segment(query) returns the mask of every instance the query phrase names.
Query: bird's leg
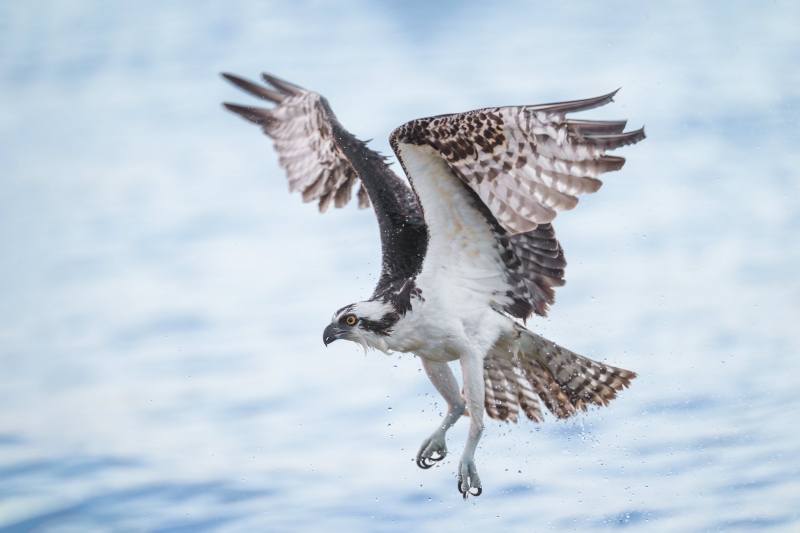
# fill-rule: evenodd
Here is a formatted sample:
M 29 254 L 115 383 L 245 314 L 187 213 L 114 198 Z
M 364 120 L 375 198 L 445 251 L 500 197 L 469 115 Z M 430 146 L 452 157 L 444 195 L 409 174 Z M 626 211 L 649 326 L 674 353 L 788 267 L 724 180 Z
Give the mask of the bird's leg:
M 481 484 L 474 461 L 474 455 L 484 428 L 483 420 L 485 395 L 482 357 L 476 356 L 475 352 L 469 352 L 460 358 L 462 369 L 465 394 L 470 420 L 469 436 L 459 463 L 458 474 L 458 487 L 465 500 L 470 495 L 479 496 L 482 492 Z
M 459 390 L 458 384 L 448 364 L 444 362 L 434 362 L 421 357 L 423 367 L 434 386 L 446 401 L 448 408 L 446 416 L 441 424 L 422 444 L 416 458 L 417 465 L 421 468 L 428 469 L 446 456 L 447 452 L 445 437 L 447 431 L 465 413 L 465 404 Z

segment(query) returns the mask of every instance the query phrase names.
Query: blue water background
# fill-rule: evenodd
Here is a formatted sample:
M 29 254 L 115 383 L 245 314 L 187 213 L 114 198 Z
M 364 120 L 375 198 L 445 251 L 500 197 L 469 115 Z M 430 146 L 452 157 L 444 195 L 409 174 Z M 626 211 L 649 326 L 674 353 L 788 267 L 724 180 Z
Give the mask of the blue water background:
M 800 204 L 797 149 L 800 142 L 800 4 L 790 2 L 301 2 L 92 2 L 0 2 L 0 532 L 145 531 L 554 531 L 800 531 Z M 288 192 L 276 155 L 257 129 L 222 111 L 220 101 L 257 103 L 217 78 L 221 70 L 254 77 L 265 70 L 325 94 L 346 127 L 388 155 L 388 132 L 411 118 L 494 105 L 539 103 L 600 95 L 622 86 L 614 104 L 585 114 L 589 118 L 628 118 L 631 129 L 646 125 L 647 141 L 619 151 L 629 161 L 621 172 L 607 175 L 603 189 L 554 223 L 570 265 L 549 319 L 529 320 L 529 327 L 580 353 L 639 372 L 639 379 L 610 406 L 565 422 L 511 425 L 489 421 L 477 457 L 485 494 L 464 504 L 456 491 L 455 468 L 468 426 L 462 422 L 449 435 L 451 454 L 441 467 L 422 472 L 412 463 L 417 447 L 439 421 L 444 406 L 412 355 L 365 354 L 349 342 L 324 348 L 320 335 L 335 308 L 370 295 L 379 267 L 379 240 L 373 214 L 350 207 L 322 216 Z

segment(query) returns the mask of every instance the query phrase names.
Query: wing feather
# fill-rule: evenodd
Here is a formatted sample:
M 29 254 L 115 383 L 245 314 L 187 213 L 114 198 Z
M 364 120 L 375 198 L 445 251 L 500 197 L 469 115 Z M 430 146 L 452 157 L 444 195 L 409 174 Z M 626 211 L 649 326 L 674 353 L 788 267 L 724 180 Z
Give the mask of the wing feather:
M 276 120 L 269 112 L 267 109 L 250 107 L 233 104 L 224 103 L 223 106 L 230 111 L 253 123 L 263 126 Z
M 588 120 L 568 119 L 566 122 L 569 132 L 577 134 L 615 134 L 622 133 L 627 123 L 625 120 L 619 121 L 594 121 Z
M 380 228 L 382 247 L 382 271 L 375 294 L 386 294 L 419 272 L 427 248 L 427 232 L 417 200 L 410 188 L 389 169 L 384 158 L 350 133 L 339 123 L 325 98 L 318 94 L 266 73 L 261 76 L 268 85 L 264 86 L 234 75 L 223 73 L 223 78 L 252 95 L 277 105 L 268 109 L 224 103 L 226 109 L 259 126 L 274 142 L 281 166 L 285 169 L 290 191 L 301 193 L 304 202 L 318 201 L 319 210 L 323 212 L 332 204 L 338 209 L 351 201 L 353 187 L 358 183 L 358 208 L 374 207 Z
M 625 121 L 589 121 L 567 120 L 565 114 L 591 109 L 611 102 L 616 91 L 597 98 L 552 104 L 490 108 L 411 121 L 397 129 L 392 135 L 396 143 L 427 145 L 437 150 L 463 182 L 473 189 L 506 231 L 516 234 L 532 231 L 539 224 L 551 222 L 559 211 L 574 209 L 580 195 L 596 192 L 602 184 L 597 178 L 603 173 L 619 170 L 624 164 L 624 158 L 606 155 L 606 151 L 638 142 L 645 138 L 644 129 L 624 133 Z
M 457 114 L 418 119 L 404 124 L 392 133 L 390 141 L 411 180 L 450 179 L 445 171 L 431 172 L 439 166 L 426 161 L 430 158 L 422 148 L 436 152 L 456 178 L 474 195 L 470 206 L 481 213 L 491 228 L 497 260 L 493 262 L 503 279 L 486 288 L 487 293 L 503 296 L 489 300 L 513 316 L 524 319 L 534 312 L 543 316 L 554 299 L 553 288 L 564 284 L 565 257 L 550 224 L 559 211 L 573 209 L 578 203 L 579 196 L 596 192 L 603 184 L 598 178 L 603 173 L 619 170 L 625 163 L 624 158 L 607 155 L 608 150 L 638 142 L 645 138 L 644 129 L 624 133 L 626 121 L 596 121 L 567 119 L 565 114 L 597 107 L 611 102 L 616 91 L 597 98 L 552 104 L 488 108 Z M 438 199 L 432 188 L 425 186 L 420 197 L 434 240 L 439 226 L 452 224 L 445 214 L 429 215 L 426 208 L 450 210 L 449 216 L 459 219 L 458 226 L 465 227 L 464 209 L 451 202 Z M 463 247 L 442 245 L 458 260 L 483 268 L 489 267 L 463 252 L 473 245 L 465 242 Z M 415 159 L 414 170 L 418 175 L 409 172 L 403 157 Z M 489 249 L 489 244 L 484 242 L 482 250 Z
M 222 73 L 221 76 L 234 85 L 256 97 L 275 103 L 280 103 L 284 101 L 289 93 L 283 93 L 278 90 L 272 90 L 267 87 L 262 86 L 240 77 L 226 73 Z
M 536 423 L 543 420 L 538 404 L 539 399 L 550 412 L 559 418 L 567 418 L 593 405 L 604 406 L 616 397 L 617 393 L 630 385 L 630 381 L 637 377 L 634 372 L 597 362 L 574 353 L 516 324 L 513 333 L 500 338 L 484 360 L 484 372 L 486 391 L 486 408 L 490 417 L 513 422 L 517 421 L 514 415 L 521 408 L 528 418 Z
M 613 101 L 613 98 L 619 90 L 619 89 L 602 96 L 586 99 L 546 104 L 543 104 L 527 107 L 532 111 L 563 114 L 588 110 L 603 106 Z
M 235 75 L 223 73 L 225 79 L 241 89 L 256 97 L 278 104 L 270 109 L 248 107 L 225 103 L 224 107 L 245 119 L 261 126 L 265 133 L 272 138 L 282 167 L 286 172 L 291 192 L 300 191 L 305 202 L 317 201 L 320 212 L 324 212 L 333 201 L 335 207 L 345 206 L 351 196 L 351 189 L 358 179 L 358 175 L 352 163 L 340 145 L 335 141 L 331 121 L 335 117 L 322 96 L 268 74 L 263 74 L 263 79 L 273 87 L 265 87 Z M 359 208 L 369 207 L 368 197 L 359 197 Z
M 583 141 L 600 148 L 611 150 L 624 146 L 637 143 L 645 138 L 644 129 L 642 128 L 632 132 L 612 134 L 595 134 L 587 133 L 583 135 Z

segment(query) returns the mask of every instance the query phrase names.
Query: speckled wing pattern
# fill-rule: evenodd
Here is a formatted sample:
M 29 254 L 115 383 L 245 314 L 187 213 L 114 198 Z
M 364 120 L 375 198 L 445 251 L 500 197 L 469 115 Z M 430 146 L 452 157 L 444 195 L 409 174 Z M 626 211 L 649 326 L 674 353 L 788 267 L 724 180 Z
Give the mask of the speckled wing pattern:
M 563 285 L 566 260 L 550 223 L 559 211 L 574 208 L 580 195 L 596 192 L 602 184 L 597 178 L 601 173 L 621 169 L 625 159 L 606 155 L 606 151 L 645 139 L 644 129 L 624 133 L 626 121 L 597 121 L 566 119 L 568 113 L 588 110 L 611 102 L 615 92 L 597 98 L 544 105 L 489 108 L 462 113 L 413 120 L 396 129 L 390 138 L 395 149 L 401 143 L 429 146 L 438 152 L 454 173 L 476 196 L 475 207 L 481 211 L 492 226 L 495 238 L 505 269 L 506 282 L 510 287 L 506 294 L 511 301 L 502 308 L 514 317 L 525 319 L 534 313 L 544 317 L 554 300 L 554 287 Z
M 291 191 L 300 191 L 305 202 L 317 201 L 322 213 L 331 203 L 340 208 L 349 202 L 353 185 L 359 180 L 358 203 L 361 208 L 373 206 L 379 224 L 382 247 L 382 272 L 375 291 L 376 296 L 388 294 L 402 287 L 404 282 L 418 273 L 426 252 L 427 232 L 421 209 L 413 192 L 387 165 L 385 158 L 346 130 L 339 122 L 324 97 L 266 73 L 261 75 L 267 86 L 260 85 L 237 76 L 223 73 L 223 78 L 252 95 L 277 105 L 269 109 L 224 103 L 226 109 L 259 126 L 274 140 L 274 145 L 280 157 L 280 164 L 285 169 Z
M 521 410 L 531 421 L 540 422 L 544 419 L 539 401 L 557 418 L 566 418 L 585 410 L 591 405 L 603 406 L 616 397 L 617 392 L 630 385 L 630 381 L 636 377 L 636 373 L 591 360 L 574 353 L 516 324 L 513 334 L 500 339 L 484 360 L 485 406 L 490 417 L 510 422 L 517 422 Z
M 226 103 L 224 107 L 249 121 L 260 125 L 265 133 L 274 140 L 274 145 L 288 179 L 290 191 L 300 191 L 305 202 L 318 201 L 320 212 L 324 212 L 332 202 L 336 208 L 346 205 L 350 201 L 352 188 L 358 180 L 358 176 L 351 162 L 335 139 L 331 122 L 336 118 L 323 96 L 267 74 L 263 74 L 263 80 L 270 85 L 265 87 L 225 72 L 223 77 L 238 87 L 257 97 L 276 104 L 272 109 L 250 107 Z M 358 192 L 359 208 L 368 208 L 370 200 L 362 184 Z
M 602 184 L 597 178 L 604 172 L 620 170 L 625 159 L 606 155 L 606 151 L 642 140 L 645 136 L 643 129 L 624 133 L 625 122 L 569 121 L 565 114 L 601 106 L 612 101 L 615 92 L 598 98 L 553 104 L 488 108 L 462 113 L 414 120 L 398 128 L 393 135 L 402 143 L 426 144 L 438 151 L 461 180 L 474 190 L 503 228 L 511 234 L 525 233 L 553 220 L 557 212 L 574 208 L 580 195 L 596 192 Z

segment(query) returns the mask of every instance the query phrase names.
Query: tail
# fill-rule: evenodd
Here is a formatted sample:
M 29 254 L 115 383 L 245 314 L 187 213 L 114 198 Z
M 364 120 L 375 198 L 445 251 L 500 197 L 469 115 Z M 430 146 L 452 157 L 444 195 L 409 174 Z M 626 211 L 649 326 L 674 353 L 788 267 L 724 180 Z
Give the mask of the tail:
M 580 410 L 585 411 L 589 405 L 605 406 L 616 397 L 618 391 L 628 387 L 637 375 L 633 372 L 597 362 L 574 353 L 516 324 L 513 333 L 499 339 L 484 361 L 485 397 L 485 406 L 490 417 L 516 423 L 520 407 L 528 418 L 535 422 L 544 421 L 538 399 L 558 418 L 569 418 Z

